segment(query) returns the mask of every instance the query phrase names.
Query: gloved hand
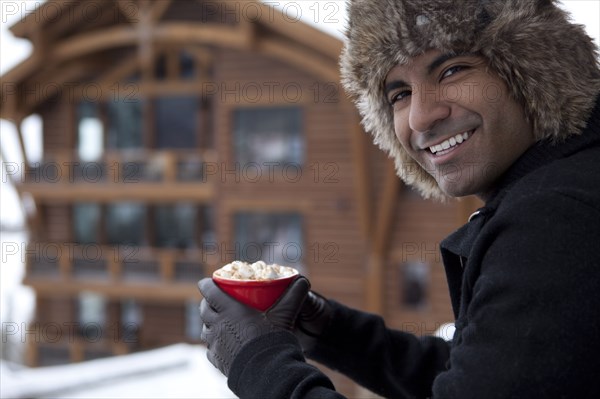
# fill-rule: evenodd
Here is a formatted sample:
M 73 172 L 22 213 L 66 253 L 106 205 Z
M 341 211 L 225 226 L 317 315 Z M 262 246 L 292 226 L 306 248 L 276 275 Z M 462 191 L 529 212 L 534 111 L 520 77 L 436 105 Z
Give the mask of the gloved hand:
M 331 306 L 326 298 L 310 290 L 308 295 L 302 306 L 296 322 L 296 328 L 294 332 L 301 344 L 305 352 L 310 351 L 314 346 L 319 338 L 325 331 L 331 319 L 332 313 Z
M 231 365 L 236 356 L 244 345 L 253 339 L 265 334 L 283 329 L 291 331 L 294 326 L 296 318 L 306 297 L 310 287 L 309 281 L 301 276 L 293 281 L 277 302 L 264 312 L 252 308 L 234 299 L 221 290 L 210 278 L 201 279 L 198 284 L 200 291 L 204 297 L 200 306 L 200 314 L 203 324 L 201 339 L 207 343 L 208 351 L 207 356 L 210 362 L 226 376 L 228 376 Z

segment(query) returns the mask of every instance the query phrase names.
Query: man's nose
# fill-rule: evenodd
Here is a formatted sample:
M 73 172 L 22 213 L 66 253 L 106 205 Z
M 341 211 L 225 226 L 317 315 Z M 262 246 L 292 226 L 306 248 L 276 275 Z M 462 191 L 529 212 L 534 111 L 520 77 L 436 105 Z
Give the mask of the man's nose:
M 410 128 L 416 132 L 426 132 L 432 129 L 438 123 L 450 115 L 450 108 L 449 103 L 445 102 L 438 87 L 430 86 L 423 86 L 413 89 L 412 97 L 410 106 L 409 123 Z

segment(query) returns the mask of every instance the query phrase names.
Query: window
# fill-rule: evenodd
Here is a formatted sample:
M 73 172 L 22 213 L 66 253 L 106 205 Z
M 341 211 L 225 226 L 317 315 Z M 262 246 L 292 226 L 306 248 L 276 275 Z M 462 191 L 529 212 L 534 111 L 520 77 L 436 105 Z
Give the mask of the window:
M 252 262 L 262 260 L 268 263 L 275 263 L 302 269 L 303 242 L 302 237 L 302 216 L 295 213 L 247 213 L 239 213 L 234 216 L 235 224 L 235 245 L 237 259 Z
M 78 326 L 81 335 L 93 342 L 102 337 L 102 332 L 107 323 L 107 300 L 104 296 L 91 292 L 84 292 L 79 293 L 78 302 Z
M 427 292 L 429 276 L 429 264 L 422 262 L 407 262 L 401 265 L 402 287 L 402 304 L 407 307 L 417 310 L 421 309 L 427 305 Z
M 175 262 L 174 269 L 174 277 L 173 275 L 175 281 L 182 281 L 195 282 L 205 277 L 202 264 L 196 261 L 192 260 L 188 261 L 184 260 L 179 260 Z
M 156 57 L 155 68 L 155 76 L 157 80 L 165 80 L 165 79 L 167 75 L 167 57 L 165 54 L 161 54 Z
M 214 229 L 215 221 L 214 223 L 215 213 L 213 206 L 206 206 L 202 208 L 202 216 L 201 241 L 204 243 L 212 243 L 216 242 L 216 234 Z
M 100 232 L 99 230 L 101 214 L 101 209 L 98 203 L 80 203 L 73 205 L 73 234 L 75 242 L 81 244 L 100 243 Z
M 192 55 L 186 51 L 182 51 L 179 56 L 180 72 L 180 76 L 182 79 L 189 80 L 193 79 L 195 76 L 195 61 Z
M 101 258 L 101 250 L 95 246 L 91 251 L 89 250 L 81 251 L 81 248 L 77 247 L 74 251 L 73 259 L 72 263 L 73 267 L 73 275 L 76 279 L 80 280 L 97 281 L 101 280 L 108 281 L 109 277 L 108 264 L 106 260 Z M 93 255 L 87 255 L 88 252 Z
M 169 247 L 182 248 L 197 247 L 197 236 L 196 232 L 198 220 L 198 208 L 192 204 L 183 203 L 172 205 L 158 205 L 155 209 L 155 219 L 156 233 L 155 242 L 158 247 Z
M 261 108 L 239 109 L 234 112 L 234 135 L 236 146 L 236 159 L 243 165 L 249 163 L 257 163 L 261 165 L 267 162 L 274 162 L 282 164 L 289 163 L 302 164 L 304 160 L 304 139 L 302 133 L 302 114 L 299 108 L 290 107 L 280 108 Z
M 139 257 L 136 254 L 123 260 L 122 265 L 122 270 L 121 274 L 123 281 L 134 283 L 154 283 L 159 281 L 160 277 L 160 263 L 155 260 Z
M 196 140 L 196 136 L 199 116 L 200 104 L 198 97 L 193 96 L 187 97 L 164 97 L 155 99 L 155 122 L 157 138 L 156 143 L 157 148 L 173 148 L 192 149 L 197 146 Z
M 137 343 L 139 339 L 139 332 L 143 323 L 143 313 L 139 302 L 134 299 L 126 299 L 121 302 L 121 315 L 120 319 L 121 329 L 122 329 L 120 338 L 122 342 L 129 343 Z
M 192 80 L 195 76 L 195 61 L 193 55 L 184 50 L 178 53 L 168 52 L 161 54 L 156 58 L 155 68 L 155 75 L 157 80 L 163 80 L 167 79 L 168 75 L 171 74 L 171 78 L 179 78 L 183 80 Z M 176 61 L 173 57 L 177 57 Z M 168 70 L 170 66 L 171 70 Z
M 145 232 L 146 230 L 146 207 L 142 204 L 134 202 L 123 202 L 121 203 L 111 204 L 107 206 L 106 223 L 106 228 L 107 240 L 109 245 L 134 245 L 138 246 L 146 244 Z
M 188 301 L 186 303 L 185 332 L 188 339 L 196 341 L 200 339 L 202 327 L 202 320 L 200 319 L 199 304 L 197 301 Z
M 40 251 L 38 252 L 27 254 L 28 266 L 28 276 L 31 278 L 56 279 L 60 278 L 59 267 L 59 257 L 52 254 L 50 256 L 44 253 L 49 251 L 47 251 Z
M 108 124 L 107 147 L 113 149 L 141 148 L 143 146 L 142 127 L 142 119 L 143 103 L 140 99 L 130 98 L 128 95 L 124 94 L 114 101 L 108 102 Z
M 104 144 L 104 130 L 102 122 L 100 118 L 97 104 L 89 102 L 81 102 L 78 107 L 78 154 L 80 159 L 85 162 L 91 162 L 98 161 L 102 155 Z

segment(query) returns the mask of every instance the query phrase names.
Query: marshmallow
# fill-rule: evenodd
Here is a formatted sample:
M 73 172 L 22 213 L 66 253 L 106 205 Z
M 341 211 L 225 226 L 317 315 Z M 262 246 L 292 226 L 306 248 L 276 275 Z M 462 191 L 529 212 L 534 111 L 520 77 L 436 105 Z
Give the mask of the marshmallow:
M 214 276 L 222 278 L 238 280 L 272 280 L 292 276 L 298 273 L 296 269 L 290 267 L 282 266 L 275 264 L 268 265 L 261 260 L 251 264 L 241 261 L 235 261 L 224 266 L 214 272 Z

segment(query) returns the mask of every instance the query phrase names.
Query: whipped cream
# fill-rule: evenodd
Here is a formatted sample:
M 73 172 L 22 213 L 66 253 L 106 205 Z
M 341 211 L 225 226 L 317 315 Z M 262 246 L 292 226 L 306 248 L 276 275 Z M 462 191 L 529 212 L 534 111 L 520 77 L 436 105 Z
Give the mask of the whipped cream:
M 226 265 L 215 271 L 213 275 L 220 278 L 239 280 L 273 280 L 292 276 L 298 273 L 296 269 L 289 267 L 272 264 L 268 265 L 261 260 L 251 264 L 237 260 Z

